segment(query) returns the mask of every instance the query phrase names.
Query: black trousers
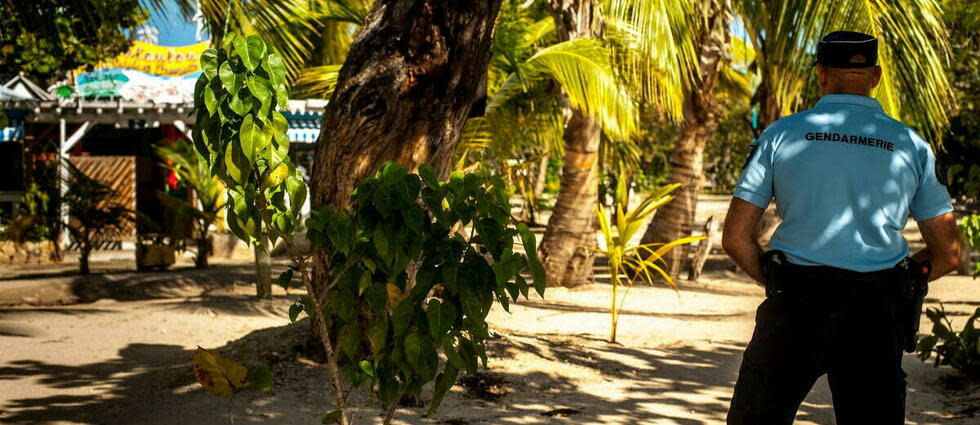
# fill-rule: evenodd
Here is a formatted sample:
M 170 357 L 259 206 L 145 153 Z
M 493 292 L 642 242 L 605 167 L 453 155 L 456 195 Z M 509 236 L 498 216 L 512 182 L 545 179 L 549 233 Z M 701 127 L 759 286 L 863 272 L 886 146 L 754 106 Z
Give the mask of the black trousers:
M 779 280 L 784 292 L 768 297 L 757 310 L 754 334 L 745 351 L 728 416 L 728 425 L 771 425 L 792 424 L 800 405 L 818 377 L 827 374 L 838 425 L 883 425 L 904 424 L 906 376 L 901 367 L 902 350 L 898 319 L 899 282 L 886 279 L 877 281 L 857 280 L 841 275 L 806 272 L 807 267 L 797 266 L 798 271 L 781 276 Z

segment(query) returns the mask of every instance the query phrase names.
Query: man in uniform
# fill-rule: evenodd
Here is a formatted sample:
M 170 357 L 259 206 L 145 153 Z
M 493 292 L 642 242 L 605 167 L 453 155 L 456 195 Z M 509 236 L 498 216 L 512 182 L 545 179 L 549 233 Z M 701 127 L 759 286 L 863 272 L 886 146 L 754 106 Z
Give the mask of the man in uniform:
M 827 373 L 838 425 L 904 424 L 905 375 L 901 367 L 902 352 L 914 337 L 904 324 L 919 320 L 919 314 L 906 314 L 906 277 L 920 273 L 921 287 L 958 267 L 959 240 L 950 199 L 930 146 L 916 132 L 885 114 L 870 92 L 880 81 L 882 70 L 877 64 L 877 39 L 867 34 L 840 31 L 826 35 L 818 45 L 816 71 L 823 96 L 812 109 L 781 119 L 763 131 L 739 179 L 724 227 L 723 248 L 751 277 L 766 287 L 767 298 L 757 310 L 755 332 L 745 351 L 728 416 L 728 424 L 791 425 L 801 403 L 818 377 Z M 782 221 L 770 241 L 771 251 L 763 254 L 753 231 L 772 198 Z M 916 220 L 927 247 L 908 258 L 910 249 L 901 232 L 910 216 Z

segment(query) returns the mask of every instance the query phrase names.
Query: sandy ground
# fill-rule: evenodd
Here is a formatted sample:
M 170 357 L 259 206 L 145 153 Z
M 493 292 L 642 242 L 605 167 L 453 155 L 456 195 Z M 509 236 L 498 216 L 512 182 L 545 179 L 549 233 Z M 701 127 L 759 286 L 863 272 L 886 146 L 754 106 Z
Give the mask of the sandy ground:
M 306 323 L 287 326 L 286 311 L 293 295 L 279 294 L 270 302 L 253 302 L 247 267 L 219 266 L 206 284 L 196 284 L 194 279 L 174 279 L 171 284 L 136 292 L 131 284 L 110 284 L 128 290 L 109 290 L 92 303 L 50 307 L 12 307 L 0 309 L 0 423 L 33 424 L 196 424 L 225 423 L 231 410 L 236 423 L 313 424 L 330 408 L 324 369 L 302 357 Z M 548 290 L 547 301 L 534 299 L 512 306 L 510 314 L 498 309 L 489 318 L 500 339 L 493 343 L 489 369 L 455 386 L 435 418 L 421 418 L 421 411 L 409 407 L 399 411 L 398 423 L 485 424 L 722 424 L 743 348 L 751 334 L 755 308 L 762 298 L 761 290 L 722 268 L 677 292 L 664 288 L 637 287 L 630 292 L 620 324 L 619 344 L 608 343 L 608 285 L 596 284 L 582 288 Z M 980 422 L 980 392 L 975 384 L 962 384 L 948 368 L 936 369 L 907 355 L 905 366 L 909 376 L 909 424 L 974 424 Z M 227 353 L 249 362 L 272 364 L 277 386 L 266 394 L 244 394 L 230 403 L 204 392 L 192 381 L 188 362 L 196 345 L 217 349 L 229 343 Z M 948 276 L 933 286 L 929 302 L 943 301 L 959 322 L 979 304 L 973 279 Z M 820 381 L 801 408 L 797 424 L 833 424 L 832 409 L 825 381 Z M 352 395 L 360 423 L 380 423 L 379 409 L 358 390 Z M 176 278 L 187 273 L 171 272 Z
M 156 273 L 133 273 L 119 259 L 107 258 L 93 267 L 106 273 L 85 280 L 57 268 L 6 270 L 0 278 L 0 289 L 20 288 L 17 297 L 69 293 L 71 305 L 0 307 L 0 424 L 228 424 L 230 412 L 235 423 L 314 424 L 332 407 L 324 368 L 305 358 L 306 321 L 289 326 L 286 311 L 298 292 L 287 295 L 278 289 L 273 301 L 254 302 L 250 263 L 223 263 L 206 272 L 185 269 Z M 455 386 L 434 418 L 422 418 L 423 410 L 408 406 L 398 411 L 396 424 L 722 424 L 743 350 L 752 332 L 755 308 L 763 298 L 762 290 L 728 269 L 725 259 L 717 255 L 709 261 L 709 272 L 697 283 L 685 282 L 679 292 L 661 287 L 635 287 L 630 293 L 620 322 L 618 344 L 607 343 L 609 286 L 600 283 L 574 289 L 550 288 L 545 299 L 535 298 L 512 305 L 510 314 L 497 307 L 488 318 L 500 338 L 492 343 L 489 368 Z M 908 424 L 980 424 L 980 384 L 962 380 L 949 368 L 935 368 L 907 355 L 903 364 L 909 375 Z M 247 363 L 271 365 L 275 378 L 274 389 L 265 393 L 244 393 L 229 402 L 205 392 L 192 380 L 189 361 L 197 345 L 218 349 Z M 975 280 L 956 276 L 943 278 L 932 286 L 928 304 L 944 303 L 958 328 L 980 302 Z M 834 424 L 833 412 L 825 379 L 820 380 L 799 411 L 797 424 Z M 350 396 L 359 423 L 382 423 L 378 406 L 359 389 Z M 724 211 L 722 201 L 704 205 L 706 213 Z M 30 292 L 39 286 L 54 293 Z M 8 279 L 15 273 L 27 279 Z

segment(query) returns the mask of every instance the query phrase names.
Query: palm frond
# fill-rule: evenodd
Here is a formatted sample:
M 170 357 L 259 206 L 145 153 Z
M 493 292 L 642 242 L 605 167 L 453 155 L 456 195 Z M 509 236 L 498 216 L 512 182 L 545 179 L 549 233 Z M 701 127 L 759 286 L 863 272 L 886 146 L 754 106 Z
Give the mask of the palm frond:
M 331 97 L 336 86 L 341 65 L 325 65 L 302 69 L 294 82 L 293 87 L 294 95 L 301 97 L 310 97 L 328 99 Z
M 636 105 L 627 91 L 616 77 L 611 63 L 609 50 L 594 38 L 584 38 L 559 43 L 540 50 L 526 62 L 530 72 L 546 74 L 559 83 L 564 90 L 571 105 L 581 110 L 598 121 L 607 135 L 616 140 L 629 140 L 638 130 Z
M 674 119 L 682 117 L 685 88 L 690 86 L 692 77 L 697 75 L 698 61 L 693 37 L 701 25 L 694 0 L 605 0 L 606 38 L 611 41 L 616 51 L 616 69 L 641 100 L 656 105 Z
M 788 1 L 763 0 L 736 2 L 750 40 L 757 54 L 756 63 L 760 75 L 772 92 L 784 116 L 813 101 L 803 97 L 805 85 L 813 80 L 812 62 L 816 44 L 823 34 L 838 30 L 864 31 L 879 38 L 879 63 L 884 69 L 883 81 L 874 93 L 889 114 L 918 126 L 926 137 L 937 141 L 948 122 L 948 106 L 951 102 L 951 88 L 945 72 L 949 54 L 949 44 L 941 17 L 941 5 L 939 0 L 898 0 L 886 2 L 875 0 L 847 0 L 825 1 L 792 0 Z
M 875 93 L 888 113 L 917 126 L 927 138 L 941 144 L 941 137 L 949 121 L 949 105 L 953 103 L 951 86 L 946 74 L 950 53 L 949 41 L 942 19 L 941 3 L 935 0 L 896 0 L 889 2 L 862 0 L 859 5 L 865 11 L 858 26 L 879 38 L 879 61 L 884 70 L 883 82 Z

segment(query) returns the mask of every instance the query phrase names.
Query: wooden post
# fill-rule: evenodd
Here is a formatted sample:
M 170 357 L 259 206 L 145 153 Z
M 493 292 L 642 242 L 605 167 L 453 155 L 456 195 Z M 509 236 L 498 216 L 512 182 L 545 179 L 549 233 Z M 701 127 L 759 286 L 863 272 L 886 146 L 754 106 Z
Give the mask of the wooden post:
M 705 238 L 700 241 L 691 263 L 691 268 L 688 276 L 688 280 L 695 281 L 699 278 L 703 267 L 710 253 L 713 244 L 719 233 L 719 227 L 715 220 L 715 216 L 713 215 L 707 219 L 704 229 Z

